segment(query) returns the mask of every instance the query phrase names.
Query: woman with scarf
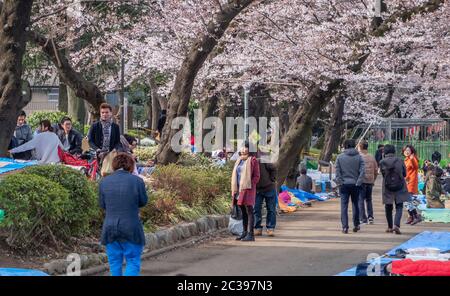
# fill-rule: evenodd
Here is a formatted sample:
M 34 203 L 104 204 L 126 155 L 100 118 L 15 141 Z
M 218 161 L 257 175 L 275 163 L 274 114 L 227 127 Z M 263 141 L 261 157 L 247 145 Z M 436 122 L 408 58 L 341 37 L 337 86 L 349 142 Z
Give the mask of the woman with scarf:
M 243 217 L 243 233 L 236 240 L 247 241 L 254 241 L 254 210 L 256 195 L 256 186 L 260 177 L 259 164 L 255 156 L 250 154 L 248 145 L 247 145 L 241 149 L 239 153 L 240 158 L 236 162 L 233 170 L 231 184 L 233 202 L 233 206 L 236 202 L 241 209 Z

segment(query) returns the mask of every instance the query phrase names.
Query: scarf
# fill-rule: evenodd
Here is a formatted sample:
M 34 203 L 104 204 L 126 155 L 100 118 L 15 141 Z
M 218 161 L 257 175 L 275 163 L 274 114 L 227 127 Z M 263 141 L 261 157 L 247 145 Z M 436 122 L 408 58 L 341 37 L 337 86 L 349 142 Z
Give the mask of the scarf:
M 239 192 L 241 192 L 247 189 L 251 189 L 252 187 L 251 179 L 252 167 L 251 168 L 252 157 L 249 157 L 244 163 L 241 174 L 240 182 L 239 187 Z M 231 190 L 235 192 L 238 192 L 237 179 L 237 168 L 241 160 L 240 159 L 236 161 L 232 174 L 231 186 Z
M 102 150 L 109 151 L 110 145 L 110 141 L 112 122 L 110 121 L 101 121 L 102 126 L 103 136 Z

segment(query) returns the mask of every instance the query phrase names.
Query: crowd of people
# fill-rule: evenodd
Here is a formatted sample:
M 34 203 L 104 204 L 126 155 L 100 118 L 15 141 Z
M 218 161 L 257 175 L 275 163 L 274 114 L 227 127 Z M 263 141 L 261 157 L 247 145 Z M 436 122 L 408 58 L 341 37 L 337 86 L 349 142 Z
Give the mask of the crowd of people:
M 421 217 L 416 205 L 413 201 L 413 197 L 419 195 L 419 159 L 415 149 L 412 145 L 406 145 L 402 151 L 404 159 L 397 157 L 395 145 L 379 145 L 374 157 L 368 154 L 368 141 L 360 141 L 357 149 L 355 140 L 349 139 L 344 142 L 344 151 L 336 159 L 336 182 L 339 188 L 341 200 L 341 211 L 342 233 L 349 233 L 348 210 L 349 202 L 352 202 L 353 224 L 353 232 L 359 232 L 361 224 L 374 224 L 372 196 L 372 189 L 380 171 L 383 178 L 382 187 L 382 200 L 385 207 L 386 220 L 388 225 L 386 232 L 390 233 L 401 234 L 400 227 L 404 206 L 408 211 L 408 217 L 406 224 L 414 225 L 421 222 Z M 428 208 L 444 208 L 445 206 L 442 196 L 449 195 L 441 178 L 444 172 L 439 166 L 440 158 L 424 162 L 425 184 L 424 192 L 426 196 Z
M 10 143 L 9 151 L 13 158 L 19 160 L 36 160 L 40 164 L 49 164 L 61 162 L 60 152 L 62 151 L 78 158 L 84 158 L 86 151 L 82 150 L 83 135 L 78 131 L 73 128 L 73 124 L 71 118 L 65 116 L 57 123 L 53 125 L 49 120 L 42 120 L 34 133 L 31 128 L 26 122 L 26 114 L 23 110 L 18 116 L 17 123 L 14 133 Z M 135 161 L 135 167 L 133 171 L 135 175 L 147 175 L 152 173 L 155 167 L 155 162 L 151 161 L 144 163 L 139 162 L 133 152 L 137 145 L 137 139 L 127 134 L 121 135 L 119 125 L 113 122 L 113 116 L 112 107 L 105 103 L 100 106 L 100 120 L 92 124 L 88 133 L 87 138 L 91 151 L 94 151 L 100 162 L 112 151 L 119 152 L 124 152 L 132 155 Z

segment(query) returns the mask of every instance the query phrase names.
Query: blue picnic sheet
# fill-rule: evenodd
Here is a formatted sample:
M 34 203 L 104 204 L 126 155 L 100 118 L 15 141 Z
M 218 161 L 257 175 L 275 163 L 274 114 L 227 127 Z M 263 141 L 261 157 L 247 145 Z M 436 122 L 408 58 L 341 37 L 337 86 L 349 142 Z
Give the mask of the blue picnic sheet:
M 351 268 L 336 275 L 337 276 L 356 276 L 357 266 Z M 397 258 L 379 257 L 379 258 L 375 258 L 380 260 L 379 263 L 382 264 L 389 263 L 396 260 L 401 260 Z M 373 262 L 375 259 L 371 260 L 366 262 Z
M 0 276 L 48 276 L 48 274 L 43 272 L 39 270 L 28 269 L 8 268 L 0 268 Z
M 404 249 L 404 250 L 413 248 L 426 247 L 439 248 L 443 252 L 450 250 L 450 232 L 438 232 L 424 231 L 402 244 L 394 248 L 386 254 L 390 256 L 395 256 L 395 250 L 400 249 Z
M 281 188 L 282 191 L 287 191 L 291 193 L 297 198 L 303 202 L 306 202 L 310 200 L 315 200 L 324 201 L 327 199 L 326 198 L 313 194 L 306 192 L 302 190 L 290 188 L 284 185 L 282 185 Z
M 29 166 L 36 165 L 37 163 L 37 161 L 29 161 L 23 162 L 17 161 L 13 159 L 9 158 L 0 158 L 0 162 L 8 162 L 9 164 L 0 168 L 0 174 L 4 174 L 4 173 L 20 169 L 22 169 Z

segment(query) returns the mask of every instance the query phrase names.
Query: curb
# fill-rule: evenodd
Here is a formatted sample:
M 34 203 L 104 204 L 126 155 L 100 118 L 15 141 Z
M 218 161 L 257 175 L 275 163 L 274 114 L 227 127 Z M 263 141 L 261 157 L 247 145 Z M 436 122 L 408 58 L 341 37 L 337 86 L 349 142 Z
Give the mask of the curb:
M 146 244 L 141 258 L 144 260 L 175 249 L 185 247 L 206 239 L 212 236 L 226 231 L 228 227 L 229 215 L 209 215 L 200 218 L 192 222 L 178 224 L 165 229 L 159 230 L 154 233 L 145 233 L 145 238 Z M 94 275 L 108 270 L 109 267 L 106 253 L 95 253 L 97 254 L 80 255 L 81 267 L 81 276 Z M 51 275 L 56 275 L 65 276 L 68 266 L 73 262 L 65 259 L 58 259 L 44 264 L 43 271 Z
M 170 246 L 160 249 L 142 254 L 141 259 L 143 261 L 150 258 L 155 257 L 164 253 L 169 252 L 173 250 L 185 247 L 188 247 L 194 244 L 207 239 L 211 237 L 215 234 L 225 233 L 229 230 L 226 229 L 222 229 L 212 233 L 208 234 L 174 245 Z M 109 270 L 109 264 L 103 264 L 100 266 L 96 266 L 88 269 L 82 270 L 80 276 L 92 276 Z M 66 275 L 61 275 L 64 276 Z

